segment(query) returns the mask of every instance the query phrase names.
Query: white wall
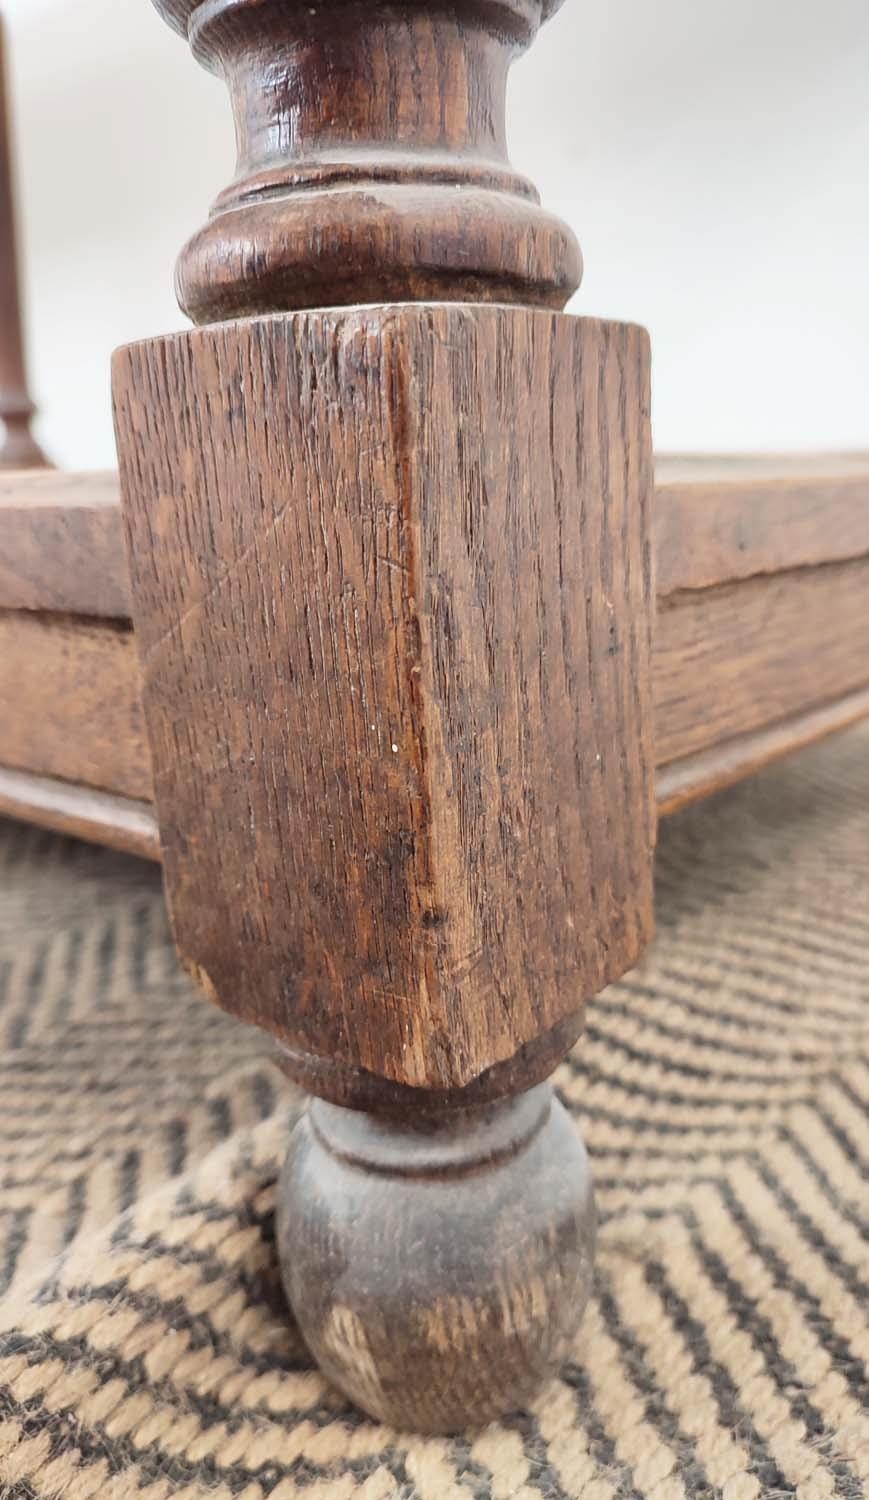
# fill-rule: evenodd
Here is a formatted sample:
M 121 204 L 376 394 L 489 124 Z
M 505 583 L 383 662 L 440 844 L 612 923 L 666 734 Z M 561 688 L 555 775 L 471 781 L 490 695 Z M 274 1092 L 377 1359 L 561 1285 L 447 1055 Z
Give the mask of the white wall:
M 653 335 L 656 445 L 661 449 L 869 448 L 869 3 L 865 0 L 569 0 L 514 71 L 510 116 L 512 157 L 540 186 L 543 201 L 573 223 L 585 251 L 586 277 L 573 309 L 642 320 Z M 114 463 L 108 396 L 108 357 L 116 343 L 180 326 L 170 283 L 175 254 L 232 171 L 232 130 L 222 87 L 202 73 L 144 0 L 4 0 L 12 44 L 33 391 L 42 408 L 40 436 L 58 462 L 77 467 Z

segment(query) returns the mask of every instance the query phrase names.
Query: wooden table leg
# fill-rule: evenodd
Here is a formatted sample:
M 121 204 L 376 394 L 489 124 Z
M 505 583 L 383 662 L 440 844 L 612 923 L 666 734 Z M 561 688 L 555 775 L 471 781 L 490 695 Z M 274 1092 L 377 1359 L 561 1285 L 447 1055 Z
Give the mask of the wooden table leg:
M 18 469 L 44 466 L 48 462 L 31 433 L 30 426 L 35 410 L 27 389 L 19 292 L 11 139 L 11 113 L 7 96 L 7 74 L 5 28 L 0 16 L 0 418 L 4 431 L 0 451 L 0 468 Z
M 489 1418 L 526 1400 L 566 1355 L 589 1289 L 594 1233 L 592 1188 L 582 1144 L 546 1080 L 581 1031 L 583 1002 L 635 962 L 650 935 L 654 811 L 651 743 L 648 340 L 642 329 L 558 313 L 580 273 L 576 241 L 510 170 L 503 147 L 506 67 L 542 17 L 530 0 L 462 5 L 460 14 L 378 3 L 313 9 L 249 0 L 158 0 L 160 8 L 231 84 L 240 150 L 239 176 L 180 260 L 182 300 L 204 327 L 119 351 L 113 373 L 122 494 L 168 896 L 179 953 L 213 1001 L 274 1033 L 285 1070 L 317 1097 L 292 1137 L 280 1195 L 279 1234 L 288 1298 L 322 1369 L 366 1410 L 399 1426 L 446 1431 Z

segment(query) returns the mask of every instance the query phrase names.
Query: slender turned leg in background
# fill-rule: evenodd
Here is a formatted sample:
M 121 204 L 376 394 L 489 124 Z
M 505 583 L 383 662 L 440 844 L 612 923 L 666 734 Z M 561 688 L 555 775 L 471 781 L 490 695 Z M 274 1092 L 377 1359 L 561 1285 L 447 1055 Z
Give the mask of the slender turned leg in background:
M 35 409 L 28 394 L 23 346 L 19 291 L 13 183 L 10 111 L 7 94 L 7 66 L 4 22 L 0 16 L 0 420 L 4 428 L 0 454 L 0 468 L 12 469 L 45 466 L 48 462 L 29 430 Z
M 566 1355 L 589 1288 L 595 1216 L 585 1152 L 545 1081 L 580 1033 L 584 1001 L 635 963 L 650 935 L 654 820 L 651 752 L 648 341 L 641 329 L 558 313 L 580 276 L 578 246 L 506 162 L 502 105 L 509 59 L 529 41 L 543 9 L 527 0 L 427 11 L 420 6 L 297 7 L 286 0 L 158 0 L 158 6 L 231 86 L 240 149 L 239 176 L 179 263 L 181 301 L 203 328 L 127 348 L 115 357 L 114 390 L 124 509 L 169 904 L 180 955 L 213 1001 L 276 1035 L 284 1069 L 316 1097 L 293 1136 L 280 1189 L 279 1240 L 289 1300 L 322 1370 L 368 1411 L 400 1426 L 444 1431 L 488 1419 L 525 1401 Z

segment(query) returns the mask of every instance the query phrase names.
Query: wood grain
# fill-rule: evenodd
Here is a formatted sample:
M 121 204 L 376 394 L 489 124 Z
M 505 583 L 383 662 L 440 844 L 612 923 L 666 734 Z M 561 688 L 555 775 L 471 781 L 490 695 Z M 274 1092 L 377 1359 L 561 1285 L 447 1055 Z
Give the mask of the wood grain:
M 129 577 L 122 530 L 117 475 L 110 473 L 63 474 L 48 469 L 0 475 L 0 609 L 23 609 L 128 620 L 131 612 Z
M 791 717 L 733 738 L 728 738 L 679 760 L 673 761 L 659 769 L 656 781 L 656 792 L 659 817 L 667 816 L 688 804 L 710 795 L 747 777 L 765 766 L 825 737 L 845 729 L 869 715 L 869 685 L 845 696 L 795 714 Z
M 580 1009 L 584 1000 L 635 961 L 650 932 L 653 817 L 651 746 L 648 347 L 642 330 L 513 309 L 407 307 L 300 314 L 217 328 L 120 351 L 114 372 L 121 473 L 162 840 L 175 933 L 183 957 L 222 1004 L 275 1032 L 290 1049 L 418 1089 L 459 1089 Z
M 869 716 L 869 686 L 749 733 L 724 740 L 659 768 L 656 779 L 657 808 L 659 819 L 756 773 L 760 769 Z M 135 802 L 110 793 L 0 768 L 0 814 L 160 862 L 162 858 L 156 815 L 151 802 Z M 370 1096 L 371 1106 L 382 1105 L 384 1093 L 382 1081 L 373 1086 L 367 1075 L 357 1075 L 350 1089 L 315 1057 L 304 1060 L 294 1053 L 289 1072 L 313 1092 L 340 1103 L 351 1097 L 358 1101 Z M 528 1084 L 547 1078 L 579 1033 L 580 1025 L 570 1023 L 545 1035 L 520 1054 L 515 1075 Z M 461 1092 L 466 1104 L 511 1093 L 509 1075 L 497 1067 Z
M 0 743 L 0 766 L 76 782 L 147 801 L 151 796 L 150 766 L 139 694 L 139 668 L 131 629 L 73 619 L 0 611 Z
M 0 816 L 12 818 L 158 862 L 161 857 L 156 817 L 152 805 L 143 801 L 136 801 L 52 778 L 40 777 L 0 766 Z
M 823 569 L 829 559 L 865 556 L 869 547 L 866 496 L 869 485 L 869 458 L 865 455 L 776 456 L 768 459 L 664 458 L 656 463 L 655 531 L 660 621 L 655 649 L 658 738 L 670 770 L 664 775 L 659 751 L 658 797 L 660 814 L 751 771 L 854 718 L 863 700 L 860 691 L 828 692 L 827 646 L 840 652 L 838 634 L 819 636 L 800 606 L 804 589 L 810 587 L 822 616 L 833 610 L 838 576 Z M 0 475 L 0 607 L 65 608 L 87 615 L 128 616 L 131 599 L 115 473 L 70 475 L 47 470 Z M 762 596 L 769 588 L 769 607 L 781 623 L 748 639 L 731 631 L 731 615 L 740 610 L 740 596 L 716 592 L 720 579 L 751 579 L 752 620 L 764 609 Z M 812 560 L 816 583 L 806 586 L 794 564 Z M 688 725 L 692 747 L 672 759 L 674 734 L 681 740 Z M 18 696 L 6 711 L 30 716 L 27 698 Z M 766 694 L 770 675 L 780 686 L 771 704 Z M 775 716 L 783 694 L 789 707 L 783 718 Z M 734 680 L 742 678 L 742 692 L 734 694 Z M 118 753 L 122 766 L 128 752 L 120 745 Z M 746 716 L 746 700 L 758 710 Z M 693 729 L 706 725 L 709 738 Z M 677 598 L 661 593 L 671 585 Z M 140 689 L 131 683 L 132 702 Z M 862 600 L 853 603 L 859 619 Z M 668 615 L 685 607 L 687 615 Z
M 658 767 L 849 694 L 869 684 L 869 557 L 725 585 L 717 589 L 676 595 L 662 602 L 655 623 L 654 682 Z
M 555 5 L 533 0 L 460 0 L 448 7 L 367 3 L 343 6 L 337 21 L 334 6 L 263 5 L 259 0 L 156 0 L 158 10 L 191 42 L 195 56 L 227 82 L 235 118 L 238 159 L 233 180 L 180 258 L 176 283 L 183 308 L 196 323 L 300 307 L 407 301 L 504 302 L 561 308 L 579 283 L 582 267 L 579 246 L 568 227 L 541 208 L 536 191 L 508 163 L 505 120 L 506 72 Z
M 869 555 L 869 454 L 819 455 L 713 458 L 664 456 L 656 460 L 653 524 L 658 599 L 680 590 L 697 590 L 740 579 Z M 130 587 L 121 520 L 118 476 L 112 473 L 66 474 L 47 470 L 0 475 L 0 607 L 21 607 L 130 618 Z
M 657 572 L 656 590 L 659 601 L 679 590 L 698 590 L 741 579 L 869 555 L 869 459 L 856 455 L 846 458 L 779 460 L 765 464 L 733 461 L 729 464 L 667 459 L 657 461 L 654 527 Z

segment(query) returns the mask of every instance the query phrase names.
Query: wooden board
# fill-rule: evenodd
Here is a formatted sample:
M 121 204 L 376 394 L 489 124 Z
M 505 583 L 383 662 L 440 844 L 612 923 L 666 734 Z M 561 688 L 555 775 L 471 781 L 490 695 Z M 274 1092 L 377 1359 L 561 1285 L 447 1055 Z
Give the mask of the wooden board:
M 781 758 L 869 716 L 869 686 L 834 702 L 813 708 L 782 721 L 717 744 L 659 768 L 656 780 L 658 817 L 665 817 L 685 806 L 737 782 Z M 0 814 L 160 862 L 162 856 L 156 817 L 153 805 L 65 782 L 0 768 Z
M 110 473 L 68 475 L 51 471 L 0 473 L 0 609 L 20 609 L 122 619 L 130 618 L 129 580 L 121 527 L 117 475 Z
M 869 686 L 825 704 L 799 712 L 788 718 L 725 740 L 659 767 L 656 779 L 656 792 L 659 817 L 667 816 L 688 804 L 736 783 L 771 763 L 834 733 L 840 732 L 869 715 Z
M 869 558 L 725 584 L 716 589 L 677 594 L 661 602 L 655 621 L 654 688 L 656 714 L 656 756 L 658 767 L 848 694 L 869 683 Z
M 869 555 L 869 454 L 714 458 L 658 457 L 655 466 L 656 485 L 653 518 L 658 598 L 680 591 L 703 589 L 739 579 Z M 69 475 L 50 472 L 0 474 L 0 608 L 23 608 L 130 619 L 130 588 L 120 514 L 118 475 L 112 472 Z
M 6 611 L 0 613 L 0 753 L 0 766 L 67 780 L 145 800 L 151 797 L 150 763 L 140 702 L 138 658 L 130 627 Z
M 869 455 L 657 459 L 655 521 L 659 606 L 655 657 L 659 810 L 663 814 L 869 712 L 869 670 L 861 643 L 865 617 L 859 570 L 837 600 L 839 574 L 825 565 L 869 555 Z M 131 605 L 115 473 L 67 476 L 50 471 L 0 475 L 0 602 L 37 610 L 65 603 L 82 613 L 126 617 Z M 116 783 L 129 756 L 141 766 L 146 760 L 138 708 L 138 683 L 127 673 L 123 689 L 131 702 L 116 705 L 116 718 L 134 728 L 139 744 L 117 749 L 120 771 L 105 750 L 91 763 L 109 787 Z M 80 739 L 67 746 L 55 738 L 52 754 L 54 774 L 74 779 L 84 753 Z M 36 700 L 17 683 L 10 704 L 19 716 L 33 714 Z M 71 693 L 78 692 L 74 651 L 66 656 Z M 89 623 L 65 621 L 66 640 L 81 627 L 89 637 Z M 720 586 L 740 579 L 748 585 L 744 597 Z M 59 693 L 66 694 L 65 676 L 54 671 Z M 39 723 L 26 732 L 37 745 L 41 737 Z M 150 783 L 139 781 L 141 797 L 151 798 Z M 31 668 L 23 664 L 20 682 L 28 682 Z
M 126 798 L 58 780 L 0 767 L 0 816 L 12 818 L 159 862 L 161 855 L 156 817 L 151 803 Z
M 712 460 L 665 458 L 657 459 L 654 533 L 657 571 L 656 590 L 659 601 L 677 591 L 706 589 L 727 582 L 869 555 L 869 458 L 865 455 L 823 457 Z

